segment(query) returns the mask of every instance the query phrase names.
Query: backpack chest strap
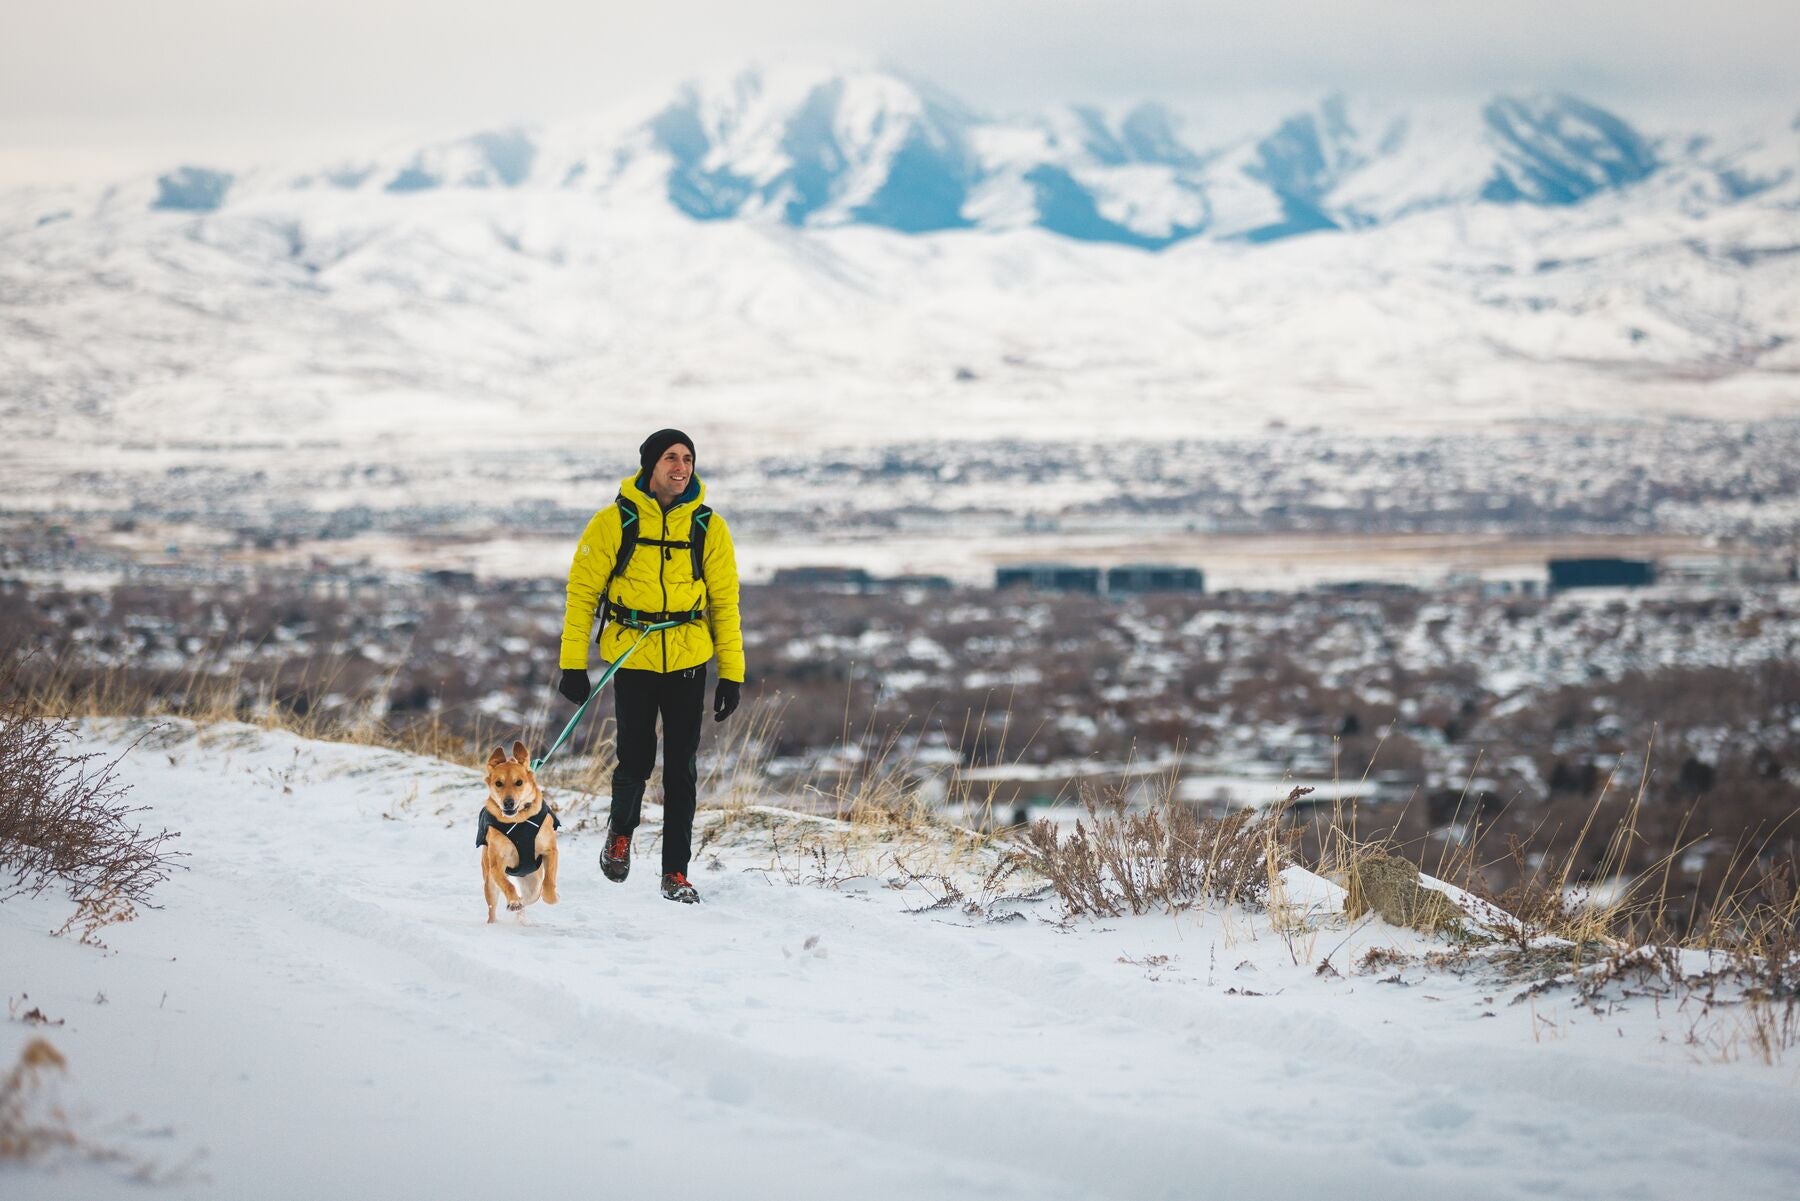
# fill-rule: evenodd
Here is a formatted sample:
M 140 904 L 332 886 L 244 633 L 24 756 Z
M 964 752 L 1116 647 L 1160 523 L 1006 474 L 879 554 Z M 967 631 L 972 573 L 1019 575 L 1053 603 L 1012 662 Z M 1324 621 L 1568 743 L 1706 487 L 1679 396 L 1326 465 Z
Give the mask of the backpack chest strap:
M 612 582 L 622 576 L 638 544 L 660 547 L 664 561 L 671 559 L 675 550 L 686 550 L 691 555 L 693 580 L 705 587 L 705 541 L 713 510 L 705 504 L 698 505 L 689 518 L 689 539 L 679 540 L 645 537 L 640 535 L 640 522 L 636 503 L 622 493 L 614 501 L 620 516 L 620 544 L 612 569 L 602 590 L 597 612 L 602 619 L 594 640 L 599 643 L 607 619 L 632 628 L 674 621 L 684 623 L 701 619 L 705 609 L 657 613 L 625 609 L 608 597 Z
M 693 544 L 691 540 L 670 540 L 640 537 L 636 539 L 637 545 L 644 545 L 655 546 L 663 548 L 663 558 L 666 560 L 672 557 L 671 552 L 675 550 L 692 550 Z

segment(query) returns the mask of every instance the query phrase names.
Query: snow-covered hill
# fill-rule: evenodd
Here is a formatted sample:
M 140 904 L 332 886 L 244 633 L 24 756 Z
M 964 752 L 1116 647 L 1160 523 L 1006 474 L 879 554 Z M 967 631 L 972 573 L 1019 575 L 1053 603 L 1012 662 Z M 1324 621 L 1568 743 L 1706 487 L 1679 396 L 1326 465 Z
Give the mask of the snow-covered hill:
M 563 903 L 487 926 L 471 837 L 481 791 L 477 773 L 383 750 L 308 742 L 247 728 L 132 723 L 89 724 L 84 749 L 126 754 L 121 773 L 152 824 L 179 828 L 187 866 L 159 890 L 162 908 L 101 932 L 107 953 L 44 933 L 66 916 L 49 899 L 0 907 L 0 953 L 15 1019 L 0 1025 L 0 1063 L 40 1036 L 67 1058 L 69 1071 L 31 1105 L 61 1104 L 87 1145 L 124 1153 L 124 1161 L 0 1168 L 0 1189 L 34 1199 L 140 1197 L 134 1166 L 175 1173 L 170 1197 L 488 1196 L 521 1183 L 556 1194 L 841 1197 L 1582 1197 L 1788 1197 L 1800 1166 L 1793 1067 L 1753 1063 L 1732 1035 L 1733 1010 L 1686 1010 L 1615 992 L 1593 1007 L 1558 989 L 1509 1005 L 1521 987 L 1475 965 L 1421 960 L 1422 937 L 1377 923 L 1333 930 L 1334 886 L 1293 869 L 1287 897 L 1318 927 L 1284 938 L 1250 911 L 1059 923 L 1054 900 L 1004 902 L 979 915 L 930 903 L 935 881 L 890 888 L 892 868 L 820 887 L 815 862 L 771 841 L 781 815 L 738 822 L 708 846 L 696 874 L 707 903 L 691 908 L 662 902 L 645 871 L 616 887 L 598 877 L 590 800 L 565 791 Z M 1400 952 L 1376 972 L 1353 967 L 1373 947 Z M 923 857 L 914 870 L 959 870 Z
M 1099 436 L 1115 424 L 1176 435 L 1255 430 L 1271 419 L 1394 429 L 1613 413 L 1733 416 L 1792 411 L 1800 351 L 1800 131 L 1787 110 L 1708 128 L 1633 119 L 1572 96 L 1525 94 L 1399 105 L 1352 97 L 1194 112 L 1159 103 L 993 116 L 891 71 L 784 68 L 695 83 L 588 120 L 539 128 L 506 127 L 321 165 L 182 165 L 96 193 L 44 188 L 0 196 L 0 429 L 29 448 L 337 442 L 390 457 L 448 445 L 581 443 L 644 420 L 701 426 L 741 447 L 786 448 L 940 436 Z

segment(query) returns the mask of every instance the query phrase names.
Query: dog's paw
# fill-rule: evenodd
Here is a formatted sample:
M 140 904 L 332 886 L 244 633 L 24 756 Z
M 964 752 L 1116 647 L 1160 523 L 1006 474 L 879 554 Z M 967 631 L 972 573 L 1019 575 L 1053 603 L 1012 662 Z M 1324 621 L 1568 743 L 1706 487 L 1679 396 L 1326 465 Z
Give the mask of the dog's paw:
M 496 920 L 494 908 L 490 907 L 488 911 L 487 920 L 486 918 L 488 924 L 493 924 Z
M 554 887 L 546 887 L 543 892 L 542 899 L 546 905 L 553 905 L 558 903 L 559 899 L 559 895 L 557 891 Z
M 512 912 L 518 912 L 523 910 L 524 904 L 522 900 L 511 900 L 507 902 L 507 909 Z

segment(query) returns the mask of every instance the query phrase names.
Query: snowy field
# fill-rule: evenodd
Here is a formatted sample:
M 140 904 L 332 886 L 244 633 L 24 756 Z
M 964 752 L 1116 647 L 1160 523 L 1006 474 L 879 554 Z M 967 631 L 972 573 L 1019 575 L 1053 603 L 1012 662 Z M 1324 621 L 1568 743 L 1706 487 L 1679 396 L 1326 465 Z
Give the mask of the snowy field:
M 0 908 L 0 958 L 15 1019 L 0 1026 L 0 1058 L 10 1065 L 29 1038 L 46 1037 L 70 1062 L 53 1093 L 85 1140 L 154 1167 L 165 1188 L 129 1182 L 129 1167 L 76 1161 L 0 1172 L 0 1193 L 33 1201 L 158 1196 L 278 1199 L 335 1196 L 471 1198 L 523 1186 L 556 1195 L 795 1197 L 1678 1197 L 1791 1198 L 1800 1179 L 1800 1060 L 1766 1065 L 1746 1048 L 1734 1011 L 1619 996 L 1584 1004 L 1563 988 L 1529 998 L 1476 959 L 1425 961 L 1426 939 L 1376 922 L 1345 929 L 1334 885 L 1290 868 L 1287 899 L 1312 912 L 1308 930 L 1286 938 L 1249 911 L 1065 923 L 1054 899 L 1000 901 L 980 916 L 931 904 L 926 885 L 894 889 L 875 876 L 820 886 L 754 822 L 737 821 L 694 865 L 705 905 L 671 906 L 654 889 L 654 822 L 639 835 L 637 870 L 622 888 L 600 879 L 590 798 L 551 793 L 568 817 L 561 902 L 486 926 L 472 830 L 483 789 L 476 771 L 378 749 L 308 742 L 251 728 L 90 723 L 83 749 L 126 754 L 120 772 L 152 824 L 180 830 L 186 866 L 159 889 L 160 909 L 100 932 L 108 951 L 45 935 L 68 915 L 49 899 Z M 1356 969 L 1371 948 L 1407 952 L 1399 968 Z M 35 1007 L 57 1025 L 31 1027 L 17 1017 Z

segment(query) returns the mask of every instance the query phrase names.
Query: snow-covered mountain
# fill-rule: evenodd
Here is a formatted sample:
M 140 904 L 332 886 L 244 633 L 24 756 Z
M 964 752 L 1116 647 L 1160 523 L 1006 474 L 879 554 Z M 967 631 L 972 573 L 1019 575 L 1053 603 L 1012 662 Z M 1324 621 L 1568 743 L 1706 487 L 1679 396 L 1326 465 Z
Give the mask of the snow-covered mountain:
M 159 176 L 153 208 L 210 213 L 243 197 L 291 187 L 408 194 L 444 189 L 561 189 L 595 197 L 655 198 L 697 221 L 739 219 L 813 228 L 861 224 L 909 233 L 1036 226 L 1072 239 L 1158 248 L 1199 236 L 1262 241 L 1320 230 L 1361 228 L 1427 209 L 1466 204 L 1569 206 L 1664 175 L 1680 176 L 1723 204 L 1783 187 L 1792 201 L 1800 144 L 1791 127 L 1723 146 L 1700 130 L 1645 131 L 1621 115 L 1571 95 L 1546 93 L 1393 106 L 1331 95 L 1319 102 L 1228 119 L 1151 102 L 1121 107 L 1074 106 L 1021 115 L 983 114 L 937 88 L 882 69 L 834 70 L 792 65 L 684 84 L 671 96 L 626 105 L 601 121 L 545 128 L 501 127 L 445 142 L 305 171 L 241 179 L 228 168 L 181 166 Z M 1761 161 L 1772 138 L 1784 142 L 1774 163 Z
M 578 122 L 511 128 L 300 166 L 183 165 L 99 191 L 41 189 L 0 194 L 0 424 L 47 447 L 228 438 L 346 440 L 392 432 L 395 451 L 494 436 L 562 441 L 599 435 L 645 407 L 779 446 L 990 433 L 1088 437 L 1115 426 L 1193 435 L 1284 420 L 1398 427 L 1608 413 L 1746 415 L 1792 411 L 1800 351 L 1800 119 L 1748 113 L 1701 128 L 1621 114 L 1568 95 L 1511 95 L 1400 104 L 1355 96 L 1197 108 L 1151 102 L 994 116 L 896 72 L 788 67 L 695 83 Z

